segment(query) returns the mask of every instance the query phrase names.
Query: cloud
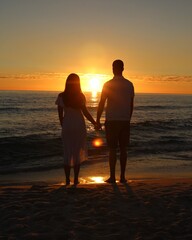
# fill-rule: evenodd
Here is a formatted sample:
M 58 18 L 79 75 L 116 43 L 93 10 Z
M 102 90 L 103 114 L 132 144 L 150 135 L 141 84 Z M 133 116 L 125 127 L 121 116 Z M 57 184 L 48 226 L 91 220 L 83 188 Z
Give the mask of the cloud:
M 146 75 L 144 76 L 130 76 L 130 77 L 134 82 L 134 80 L 143 82 L 144 80 L 146 84 L 147 83 L 166 83 L 170 82 L 177 83 L 192 83 L 192 76 L 185 76 L 169 75 L 159 75 L 161 76 L 156 75 L 152 76 L 150 75 Z

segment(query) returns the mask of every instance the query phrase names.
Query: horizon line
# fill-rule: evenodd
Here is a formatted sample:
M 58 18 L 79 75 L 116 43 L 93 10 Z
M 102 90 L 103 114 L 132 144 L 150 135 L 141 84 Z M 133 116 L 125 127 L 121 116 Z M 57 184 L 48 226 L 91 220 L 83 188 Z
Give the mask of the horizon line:
M 23 91 L 30 92 L 62 92 L 59 90 L 41 90 L 25 89 L 15 89 L 17 90 L 11 89 L 0 89 L 0 91 L 14 92 L 15 90 L 15 92 L 18 91 L 18 92 L 20 91 L 25 92 Z M 162 94 L 166 95 L 164 94 L 175 95 L 192 95 L 192 93 L 178 93 L 162 92 L 135 92 L 135 94 L 159 94 L 164 95 Z M 95 91 L 81 91 L 84 93 L 91 93 L 95 92 Z M 96 92 L 97 93 L 101 93 L 101 91 L 96 91 Z

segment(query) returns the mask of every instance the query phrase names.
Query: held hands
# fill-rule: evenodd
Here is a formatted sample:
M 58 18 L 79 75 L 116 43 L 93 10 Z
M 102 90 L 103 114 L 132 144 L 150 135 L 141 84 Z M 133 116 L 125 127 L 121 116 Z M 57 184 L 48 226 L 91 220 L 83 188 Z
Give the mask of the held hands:
M 94 129 L 97 130 L 102 130 L 102 126 L 100 122 L 96 122 L 94 125 Z

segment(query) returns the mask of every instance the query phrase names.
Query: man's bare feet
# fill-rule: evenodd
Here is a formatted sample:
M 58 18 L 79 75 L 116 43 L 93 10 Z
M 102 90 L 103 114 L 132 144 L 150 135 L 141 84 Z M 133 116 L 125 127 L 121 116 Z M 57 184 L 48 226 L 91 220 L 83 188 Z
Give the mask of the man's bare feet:
M 128 181 L 124 178 L 121 178 L 120 181 L 120 183 L 126 183 Z
M 104 181 L 107 183 L 116 183 L 116 179 L 114 178 L 110 178 Z

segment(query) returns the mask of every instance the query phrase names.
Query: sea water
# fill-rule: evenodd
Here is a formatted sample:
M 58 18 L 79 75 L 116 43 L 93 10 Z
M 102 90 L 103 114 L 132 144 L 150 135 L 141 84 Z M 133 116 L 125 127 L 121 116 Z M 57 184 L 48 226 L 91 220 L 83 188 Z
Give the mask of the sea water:
M 31 91 L 0 91 L 0 174 L 2 175 L 20 172 L 32 172 L 63 168 L 62 154 L 61 131 L 55 101 L 59 92 Z M 133 115 L 131 123 L 131 134 L 130 145 L 128 149 L 128 169 L 148 168 L 152 171 L 161 170 L 170 171 L 187 169 L 192 172 L 192 95 L 145 94 L 136 94 L 135 98 Z M 104 127 L 102 131 L 95 131 L 91 123 L 86 120 L 89 155 L 89 159 L 84 165 L 85 168 L 90 166 L 90 164 L 100 162 L 107 162 L 108 152 L 106 145 Z M 95 119 L 100 94 L 85 93 L 87 102 L 88 109 Z M 101 146 L 96 147 L 92 144 L 93 140 L 98 137 L 104 142 Z M 100 121 L 104 124 L 104 112 Z

